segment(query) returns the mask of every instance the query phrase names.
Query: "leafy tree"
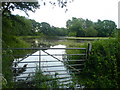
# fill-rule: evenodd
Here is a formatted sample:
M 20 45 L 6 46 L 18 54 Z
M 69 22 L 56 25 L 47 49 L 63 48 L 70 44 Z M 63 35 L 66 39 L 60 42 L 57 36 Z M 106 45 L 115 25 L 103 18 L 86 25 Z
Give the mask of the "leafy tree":
M 2 15 L 11 15 L 11 11 L 15 11 L 13 10 L 18 9 L 24 11 L 28 16 L 27 11 L 29 11 L 35 12 L 36 9 L 40 7 L 41 6 L 37 3 L 39 2 L 2 2 Z
M 41 33 L 41 29 L 39 28 L 41 28 L 41 24 L 40 23 L 35 21 L 36 20 L 31 20 L 32 24 L 32 33 L 33 31 L 34 35 L 38 35 L 36 34 Z
M 64 36 L 68 35 L 68 32 L 66 28 L 56 28 L 54 31 L 54 35 L 57 36 Z
M 116 29 L 116 25 L 115 22 L 114 22 L 110 20 L 102 20 L 104 21 L 98 20 L 97 24 L 96 22 L 95 24 L 95 28 L 98 32 L 98 36 L 111 36 L 113 31 Z
M 67 22 L 67 27 L 69 31 L 69 35 L 74 35 L 78 37 L 80 36 L 84 36 L 84 31 L 83 30 L 85 27 L 85 20 L 81 18 L 77 18 L 79 19 L 73 17 L 71 21 L 69 19 Z
M 16 35 L 32 35 L 36 30 L 40 31 L 42 29 L 39 27 L 41 24 L 34 21 L 29 20 L 24 17 L 16 16 L 15 16 L 10 13 L 16 9 L 22 10 L 23 11 L 28 15 L 27 11 L 29 11 L 36 12 L 34 11 L 40 7 L 41 6 L 37 3 L 39 2 L 2 2 L 2 8 L 1 6 L 2 14 L 2 27 L 3 35 L 2 33 L 3 41 L 2 39 L 3 44 L 2 44 L 4 48 L 20 48 L 18 47 L 23 48 L 25 48 L 30 47 L 29 44 L 28 44 L 21 40 L 16 37 Z M 12 63 L 14 59 L 13 54 L 12 56 L 13 52 L 22 53 L 20 52 L 22 51 L 16 52 L 18 51 L 7 49 L 9 50 L 3 50 L 2 54 L 5 54 L 3 55 L 8 56 L 1 59 L 3 60 L 2 64 L 3 66 L 2 70 L 3 68 L 3 74 L 8 82 L 6 87 L 8 88 L 13 87 L 11 84 L 12 78 L 13 78 L 12 74 L 12 70 L 11 69 Z M 66 6 L 68 2 L 68 1 L 72 1 L 70 0 L 56 0 L 56 2 L 58 2 L 61 8 L 66 7 Z M 50 26 L 48 24 L 44 24 L 48 27 L 46 30 L 49 30 Z M 26 50 L 21 52 L 24 54 L 24 55 L 27 54 Z M 51 4 L 55 5 L 56 4 L 52 1 L 51 0 Z M 46 34 L 47 34 L 49 33 L 43 30 L 42 31 Z M 44 4 L 46 3 L 44 2 L 43 2 Z M 23 0 L 19 0 L 21 1 Z M 40 0 L 42 1 L 44 0 Z
M 69 20 L 66 22 L 66 26 L 69 31 L 69 36 L 103 36 L 101 37 L 105 36 L 109 37 L 107 36 L 112 36 L 113 32 L 115 32 L 116 28 L 116 26 L 115 22 L 114 22 L 110 20 L 102 20 L 104 21 L 98 20 L 99 21 L 95 23 L 90 20 L 87 19 L 85 20 L 81 18 L 74 18 L 73 16 L 72 20 Z
M 97 36 L 98 33 L 97 30 L 96 30 L 92 27 L 88 27 L 90 28 L 87 28 L 83 31 L 85 31 L 85 36 L 91 37 L 92 36 Z
M 50 35 L 50 32 L 51 28 L 49 24 L 45 22 L 42 22 L 40 28 L 41 32 L 46 35 Z
M 86 19 L 85 22 L 85 28 L 93 27 L 94 25 L 94 23 L 90 20 Z
M 44 0 L 40 0 L 38 4 L 38 2 L 39 1 L 35 0 L 37 2 L 24 2 L 24 0 L 23 1 L 21 0 L 17 0 L 21 2 L 8 2 L 10 1 L 6 2 L 2 2 L 2 15 L 11 15 L 11 11 L 14 11 L 16 9 L 22 10 L 23 11 L 28 15 L 27 11 L 30 11 L 35 12 L 36 9 L 40 8 L 40 4 L 41 6 L 42 4 L 45 5 L 48 3 L 49 3 L 54 6 L 60 5 L 58 6 L 62 8 L 67 7 L 67 4 L 73 2 L 73 0 L 53 0 L 55 1 L 51 0 L 45 1 Z M 67 8 L 66 11 L 68 10 Z

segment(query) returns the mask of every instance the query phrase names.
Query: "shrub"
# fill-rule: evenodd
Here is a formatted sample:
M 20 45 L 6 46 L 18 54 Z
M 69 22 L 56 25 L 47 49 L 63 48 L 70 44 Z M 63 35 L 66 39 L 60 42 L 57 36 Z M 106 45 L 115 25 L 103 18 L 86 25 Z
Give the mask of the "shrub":
M 88 88 L 120 88 L 120 77 L 119 79 L 120 71 L 120 64 L 119 66 L 120 60 L 120 41 L 117 37 L 116 39 L 102 40 L 96 41 L 92 43 L 92 50 L 88 60 L 86 61 L 84 69 L 81 75 L 81 76 L 84 81 L 80 82 L 83 84 Z

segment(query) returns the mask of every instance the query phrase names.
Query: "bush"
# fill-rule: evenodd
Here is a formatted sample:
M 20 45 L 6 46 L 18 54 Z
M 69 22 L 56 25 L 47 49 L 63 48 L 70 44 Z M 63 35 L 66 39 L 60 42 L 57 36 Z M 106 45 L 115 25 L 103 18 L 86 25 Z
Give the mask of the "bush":
M 96 41 L 92 43 L 92 50 L 88 60 L 86 61 L 84 69 L 81 75 L 81 76 L 84 81 L 80 82 L 83 84 L 88 88 L 120 88 L 120 77 L 119 79 L 120 71 L 120 55 L 119 57 L 120 53 L 120 42 L 119 38 L 115 38 L 117 39 L 102 40 Z
M 2 53 L 2 72 L 3 76 L 7 81 L 7 85 L 2 87 L 5 88 L 13 88 L 12 77 L 13 77 L 12 70 L 12 64 L 14 60 L 16 57 L 13 56 L 16 55 L 21 55 L 19 54 L 27 55 L 25 54 L 32 52 L 29 50 L 12 50 L 8 48 L 26 48 L 30 47 L 30 45 L 24 41 L 15 36 L 3 34 L 2 47 L 3 48 Z

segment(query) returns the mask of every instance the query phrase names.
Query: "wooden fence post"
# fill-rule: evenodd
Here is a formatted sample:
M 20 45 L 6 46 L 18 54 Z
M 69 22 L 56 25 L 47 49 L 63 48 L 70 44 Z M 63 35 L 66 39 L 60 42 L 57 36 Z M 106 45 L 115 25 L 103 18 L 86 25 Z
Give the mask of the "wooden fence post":
M 88 59 L 92 48 L 92 44 L 90 43 L 88 43 L 87 52 L 87 59 Z

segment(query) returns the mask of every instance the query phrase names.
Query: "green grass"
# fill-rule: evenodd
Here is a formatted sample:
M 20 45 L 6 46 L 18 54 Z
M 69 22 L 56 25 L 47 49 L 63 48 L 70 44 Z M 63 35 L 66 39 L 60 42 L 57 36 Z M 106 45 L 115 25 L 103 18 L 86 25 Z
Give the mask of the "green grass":
M 43 36 L 19 36 L 20 39 L 25 39 L 23 38 L 28 39 L 37 38 L 41 38 Z
M 31 45 L 22 40 L 18 37 L 16 36 L 12 36 L 3 34 L 2 47 L 3 48 L 7 48 L 3 50 L 2 51 L 2 72 L 4 77 L 7 81 L 7 85 L 4 85 L 3 88 L 13 88 L 13 84 L 15 84 L 10 81 L 12 81 L 12 77 L 13 75 L 11 69 L 13 60 L 16 58 L 20 58 L 18 57 L 14 57 L 14 55 L 18 55 L 23 54 L 25 55 L 31 52 L 32 51 L 24 50 L 12 50 L 8 48 L 29 48 L 30 46 Z
M 74 39 L 78 39 L 81 40 L 79 39 L 84 40 L 94 40 L 105 39 L 109 39 L 111 37 L 66 37 L 67 39 L 76 40 Z
M 68 48 L 84 48 L 85 46 L 88 42 L 83 43 L 85 42 L 81 43 L 82 42 L 78 43 L 74 42 L 70 40 L 66 40 L 68 41 L 60 41 L 54 42 L 55 45 L 62 44 L 60 45 L 64 45 Z

